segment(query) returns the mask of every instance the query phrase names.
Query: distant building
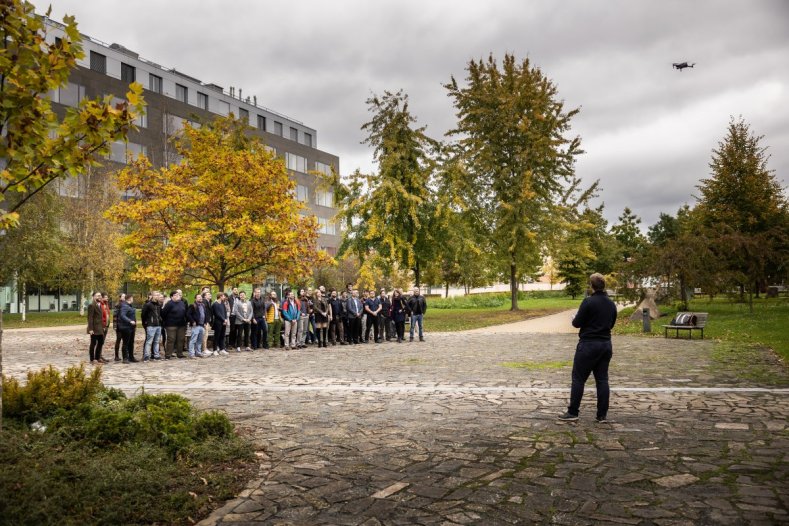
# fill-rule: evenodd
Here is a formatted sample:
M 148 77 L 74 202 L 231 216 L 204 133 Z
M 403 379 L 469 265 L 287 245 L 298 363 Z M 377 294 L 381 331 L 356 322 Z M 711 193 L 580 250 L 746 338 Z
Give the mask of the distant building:
M 130 132 L 127 143 L 120 142 L 112 144 L 107 165 L 118 167 L 126 162 L 127 154 L 145 153 L 155 167 L 162 167 L 180 161 L 168 138 L 183 128 L 185 122 L 209 121 L 219 115 L 226 116 L 231 113 L 247 122 L 276 154 L 284 159 L 290 175 L 297 183 L 296 198 L 309 205 L 306 213 L 314 214 L 318 219 L 320 231 L 318 245 L 334 256 L 340 243 L 340 231 L 332 220 L 336 212 L 333 192 L 317 189 L 317 177 L 307 172 L 314 171 L 329 174 L 332 169 L 339 172 L 339 156 L 318 149 L 318 131 L 301 122 L 258 104 L 257 97 L 243 94 L 242 88 L 226 90 L 219 85 L 204 82 L 173 69 L 167 69 L 118 44 L 108 44 L 83 34 L 84 56 L 70 76 L 68 85 L 49 93 L 56 112 L 64 113 L 66 107 L 76 107 L 81 99 L 109 95 L 123 98 L 131 82 L 137 82 L 145 88 L 146 114 L 137 120 L 138 131 Z M 28 294 L 27 311 L 71 310 L 78 308 L 78 294 L 41 289 L 31 285 Z M 0 304 L 5 312 L 19 312 L 20 293 L 12 286 L 0 287 Z M 48 30 L 47 40 L 53 42 L 64 35 L 61 23 L 46 19 Z M 69 194 L 67 181 L 61 191 Z

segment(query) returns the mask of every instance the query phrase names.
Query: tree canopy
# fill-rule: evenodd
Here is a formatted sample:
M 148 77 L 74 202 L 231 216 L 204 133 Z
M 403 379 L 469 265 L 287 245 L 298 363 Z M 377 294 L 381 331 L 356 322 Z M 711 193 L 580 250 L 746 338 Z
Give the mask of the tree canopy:
M 468 62 L 466 82 L 462 85 L 453 77 L 445 86 L 456 109 L 457 125 L 449 134 L 457 137 L 462 159 L 468 170 L 465 193 L 472 207 L 479 211 L 495 258 L 505 266 L 511 289 L 512 309 L 517 309 L 517 287 L 523 276 L 540 266 L 541 238 L 546 238 L 555 227 L 557 215 L 561 216 L 560 202 L 565 195 L 566 187 L 574 183 L 574 158 L 581 153 L 579 137 L 567 138 L 572 118 L 578 113 L 577 109 L 566 111 L 554 84 L 527 59 L 518 63 L 513 55 L 506 54 L 500 66 L 492 55 L 486 60 Z
M 133 262 L 132 278 L 158 286 L 182 284 L 211 285 L 224 289 L 228 282 L 246 279 L 263 279 L 270 275 L 285 280 L 295 281 L 311 274 L 313 268 L 326 262 L 328 256 L 317 247 L 318 229 L 316 217 L 303 214 L 304 205 L 297 200 L 294 192 L 296 183 L 289 177 L 283 161 L 269 152 L 259 140 L 246 134 L 246 124 L 231 117 L 218 119 L 199 128 L 186 125 L 181 138 L 176 141 L 182 163 L 155 170 L 143 156 L 137 159 L 118 174 L 119 187 L 134 197 L 109 209 L 106 217 L 129 228 L 121 240 L 121 245 Z

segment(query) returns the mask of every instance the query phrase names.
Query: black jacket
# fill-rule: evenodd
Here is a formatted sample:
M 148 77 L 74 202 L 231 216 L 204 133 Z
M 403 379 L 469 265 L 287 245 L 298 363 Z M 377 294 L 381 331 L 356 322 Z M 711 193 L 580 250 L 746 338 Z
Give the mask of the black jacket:
M 186 314 L 187 309 L 186 304 L 183 300 L 179 301 L 175 301 L 171 300 L 163 307 L 161 312 L 162 320 L 162 325 L 165 327 L 177 327 L 186 326 L 187 323 Z
M 193 303 L 195 304 L 190 305 L 187 311 L 187 320 L 190 326 L 194 326 L 199 324 L 199 318 L 198 303 Z M 200 304 L 203 305 L 203 315 L 204 319 L 202 325 L 210 324 L 211 320 L 211 307 L 204 302 Z
M 604 291 L 598 291 L 583 300 L 572 322 L 573 326 L 580 329 L 578 337 L 582 340 L 611 340 L 611 330 L 616 322 L 617 312 L 616 306 Z
M 407 304 L 409 312 L 412 314 L 426 314 L 427 306 L 425 298 L 422 294 L 418 296 L 411 296 L 408 300 Z
M 158 302 L 148 301 L 143 306 L 141 314 L 141 319 L 143 327 L 147 328 L 148 326 L 155 327 L 161 326 L 162 322 L 161 313 L 161 306 Z
M 266 302 L 265 298 L 261 296 L 260 298 L 252 298 L 251 302 L 253 311 L 253 318 L 266 318 Z

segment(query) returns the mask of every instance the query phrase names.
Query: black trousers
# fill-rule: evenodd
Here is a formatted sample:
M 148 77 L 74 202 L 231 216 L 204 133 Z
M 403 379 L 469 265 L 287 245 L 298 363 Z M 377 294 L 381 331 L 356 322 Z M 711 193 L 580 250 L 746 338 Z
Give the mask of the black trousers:
M 115 333 L 116 337 L 114 349 L 115 353 L 115 357 L 118 358 L 119 356 L 120 349 L 123 341 L 122 336 L 120 331 L 117 327 L 115 329 Z
M 361 332 L 362 325 L 361 324 L 361 317 L 353 317 L 349 320 L 350 328 L 350 343 L 360 343 L 362 335 Z
M 122 341 L 123 341 L 122 350 L 122 356 L 124 360 L 130 360 L 134 359 L 133 350 L 134 352 L 134 346 L 135 328 L 129 328 L 121 329 Z
M 243 322 L 235 326 L 235 346 L 238 348 L 242 347 L 242 340 L 243 342 L 243 347 L 249 347 L 250 341 L 250 322 Z
M 234 346 L 236 342 L 237 332 L 237 327 L 235 323 L 236 319 L 236 315 L 230 315 L 229 320 L 229 345 Z
M 263 316 L 255 319 L 256 323 L 252 324 L 251 331 L 251 340 L 253 349 L 268 348 L 268 333 L 266 320 Z
M 367 324 L 365 334 L 365 340 L 369 340 L 371 329 L 373 329 L 374 339 L 377 342 L 379 338 L 379 316 L 367 314 Z
M 603 418 L 607 416 L 609 405 L 610 391 L 608 379 L 608 372 L 610 361 L 612 357 L 612 345 L 610 340 L 596 341 L 586 341 L 580 340 L 577 345 L 573 364 L 570 403 L 568 407 L 568 413 L 578 416 L 580 406 L 584 391 L 584 385 L 590 374 L 594 374 L 597 394 L 597 418 Z
M 341 319 L 343 325 L 344 337 L 346 343 L 351 343 L 351 326 L 349 318 L 346 317 Z
M 101 358 L 101 354 L 104 342 L 104 333 L 100 334 L 92 334 L 90 338 L 89 354 L 91 362 L 97 360 Z
M 404 340 L 405 320 L 401 320 L 403 321 L 396 321 L 395 324 L 396 332 L 398 341 L 400 341 Z
M 225 339 L 226 331 L 226 325 L 223 323 L 215 323 L 214 326 L 213 351 L 222 350 L 226 350 L 226 343 Z

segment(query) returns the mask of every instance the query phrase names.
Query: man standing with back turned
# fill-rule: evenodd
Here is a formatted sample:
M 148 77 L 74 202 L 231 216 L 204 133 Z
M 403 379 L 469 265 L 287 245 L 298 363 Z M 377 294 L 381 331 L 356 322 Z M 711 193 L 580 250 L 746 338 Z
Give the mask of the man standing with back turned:
M 567 412 L 559 416 L 560 421 L 578 421 L 579 410 L 584 390 L 584 385 L 590 374 L 594 374 L 597 393 L 597 422 L 606 423 L 610 392 L 608 380 L 608 369 L 612 354 L 611 331 L 617 318 L 617 310 L 615 305 L 606 294 L 604 277 L 598 273 L 590 275 L 589 281 L 593 294 L 583 300 L 572 322 L 573 326 L 580 329 L 573 365 L 570 401 Z

